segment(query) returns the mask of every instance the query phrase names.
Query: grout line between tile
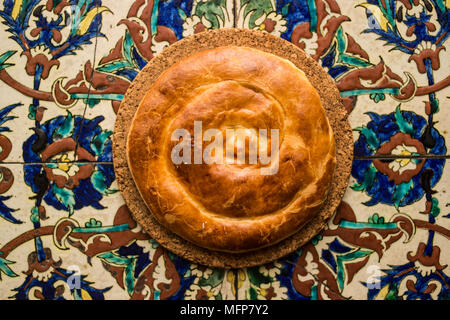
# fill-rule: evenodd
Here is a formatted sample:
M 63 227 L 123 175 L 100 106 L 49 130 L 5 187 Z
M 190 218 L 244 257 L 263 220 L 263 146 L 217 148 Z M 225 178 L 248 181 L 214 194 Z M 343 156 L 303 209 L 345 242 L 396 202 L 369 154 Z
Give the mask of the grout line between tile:
M 89 80 L 89 84 L 86 101 L 84 110 L 82 116 L 82 122 L 78 131 L 76 134 L 75 141 L 75 156 L 76 158 L 78 148 L 79 146 L 79 139 L 81 134 L 82 134 L 84 127 L 84 122 L 88 107 L 89 99 L 92 87 L 92 82 L 94 75 L 95 71 L 96 59 L 97 51 L 98 39 L 100 32 L 101 25 L 100 20 L 101 19 L 98 19 L 99 4 L 97 4 L 96 7 L 96 17 L 97 21 L 96 32 L 94 47 L 94 55 L 92 65 L 92 73 Z M 77 159 L 75 159 L 76 163 Z
M 450 154 L 448 155 L 419 155 L 415 156 L 411 155 L 412 156 L 404 155 L 384 155 L 364 156 L 354 156 L 354 160 L 363 160 L 384 159 L 388 160 L 393 159 L 450 159 Z
M 450 154 L 448 155 L 430 155 L 408 156 L 379 155 L 363 157 L 365 156 L 355 156 L 353 160 L 363 160 L 384 159 L 388 160 L 393 159 L 450 159 Z M 285 259 L 285 262 L 300 268 L 309 274 L 317 281 L 329 289 L 329 290 L 347 300 L 350 300 L 351 298 L 343 296 L 340 292 L 336 292 L 325 283 L 321 281 L 313 274 L 309 272 L 303 267 L 294 262 Z M 236 292 L 235 297 L 236 301 L 240 300 L 239 295 L 239 269 L 233 269 L 234 277 L 234 284 Z M 97 27 L 94 47 L 93 68 L 95 68 L 97 54 L 98 36 L 100 32 L 101 24 L 99 20 Z M 50 162 L 37 162 L 32 163 L 20 162 L 0 162 L 0 165 L 44 165 Z M 239 0 L 233 0 L 233 27 L 236 27 L 238 19 L 237 12 L 239 4 Z M 83 164 L 99 164 L 112 165 L 114 162 L 93 162 L 79 161 L 76 160 L 63 163 Z M 84 123 L 82 123 L 76 137 L 76 143 L 75 152 L 79 145 L 78 140 L 84 128 Z M 87 101 L 89 98 L 92 87 L 92 81 L 94 73 L 93 72 L 89 81 L 89 86 L 87 96 Z M 86 102 L 82 117 L 84 119 L 88 109 L 88 102 Z M 53 164 L 61 163 L 63 162 L 51 162 Z M 98 4 L 97 6 L 97 12 L 98 10 Z
M 236 292 L 235 296 L 235 300 L 238 301 L 239 299 L 239 269 L 233 269 L 233 272 L 235 276 L 234 284 Z M 232 4 L 233 8 L 232 7 L 233 17 L 233 27 L 236 27 L 237 25 L 237 9 L 238 3 L 236 3 L 240 0 L 233 0 Z
M 97 161 L 90 162 L 88 161 L 57 161 L 53 162 L 0 162 L 0 165 L 37 165 L 56 164 L 62 164 L 60 163 L 67 164 L 98 164 L 113 165 L 113 162 Z
M 426 160 L 433 159 L 450 159 L 450 155 L 434 156 L 435 155 L 415 156 L 391 156 L 387 155 L 385 156 L 378 156 L 358 157 L 354 157 L 353 161 L 354 160 L 377 160 L 375 159 L 384 160 L 407 159 L 428 159 Z M 9 161 L 0 161 L 0 165 L 15 165 L 19 164 L 26 165 L 35 165 L 39 164 L 58 163 L 68 163 L 77 164 L 77 163 L 81 164 L 85 163 L 100 164 L 113 164 L 113 161 L 81 161 L 76 160 L 72 161 L 66 161 L 44 162 L 31 162 Z

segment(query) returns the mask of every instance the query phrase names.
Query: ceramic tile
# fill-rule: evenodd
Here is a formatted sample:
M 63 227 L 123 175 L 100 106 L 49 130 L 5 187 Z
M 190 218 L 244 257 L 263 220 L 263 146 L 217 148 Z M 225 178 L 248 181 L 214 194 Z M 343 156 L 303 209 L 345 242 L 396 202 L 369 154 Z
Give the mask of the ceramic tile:
M 352 100 L 354 106 L 351 118 L 353 128 L 360 128 L 352 120 L 367 118 L 367 113 L 387 114 L 394 113 L 397 107 L 416 113 L 424 119 L 410 119 L 414 122 L 420 120 L 424 126 L 413 124 L 414 134 L 424 145 L 427 154 L 449 154 L 444 142 L 448 136 L 448 114 L 441 108 L 447 102 L 450 91 L 448 74 L 449 60 L 445 50 L 449 26 L 447 21 L 448 9 L 437 2 L 415 2 L 411 5 L 405 2 L 395 1 L 385 8 L 379 2 L 339 1 L 342 15 L 349 18 L 341 25 L 346 34 L 346 46 L 351 54 L 364 50 L 364 55 L 372 65 L 368 70 L 360 69 L 335 77 L 337 83 L 345 100 Z M 441 139 L 441 148 L 436 147 L 439 143 Z
M 442 1 L 393 1 L 386 7 L 380 1 L 314 0 L 129 1 L 99 0 L 60 2 L 42 0 L 22 5 L 22 1 L 5 1 L 0 6 L 0 38 L 5 47 L 0 52 L 0 73 L 2 101 L 0 110 L 0 222 L 0 299 L 315 299 L 449 299 L 448 247 L 450 224 L 449 201 L 450 171 L 445 167 L 450 126 L 449 114 L 445 109 L 450 95 L 447 41 L 449 11 Z M 236 270 L 213 269 L 192 264 L 165 250 L 147 236 L 132 219 L 117 188 L 112 167 L 111 136 L 120 102 L 129 84 L 146 62 L 167 46 L 184 37 L 207 29 L 233 27 L 263 30 L 281 37 L 304 49 L 326 69 L 340 89 L 354 133 L 355 157 L 351 180 L 342 205 L 325 230 L 307 245 L 288 256 L 268 265 Z
M 105 242 L 92 240 L 96 238 L 108 239 L 107 244 L 114 250 L 117 246 L 111 233 L 101 234 L 83 233 L 83 230 L 92 231 L 98 227 L 102 231 L 102 223 L 114 233 L 114 217 L 110 211 L 110 216 L 105 215 L 106 207 L 100 203 L 106 201 L 113 211 L 121 204 L 111 199 L 102 199 L 103 195 L 93 187 L 89 178 L 74 177 L 75 181 L 79 178 L 79 185 L 72 188 L 66 187 L 57 187 L 59 175 L 55 168 L 49 168 L 56 174 L 52 175 L 44 165 L 32 164 L 4 164 L 2 168 L 3 185 L 7 176 L 10 182 L 9 188 L 3 188 L 0 225 L 1 232 L 0 249 L 1 299 L 11 298 L 16 299 L 101 299 L 111 295 L 120 296 L 120 292 L 113 288 L 114 278 L 105 277 L 100 258 L 93 258 L 97 246 L 97 253 L 104 251 Z M 113 172 L 95 165 L 92 176 L 98 175 L 94 172 Z M 126 214 L 117 218 L 122 222 Z M 70 233 L 79 228 L 81 233 Z M 108 191 L 113 192 L 114 185 Z M 76 167 L 82 167 L 77 163 Z M 86 187 L 88 183 L 92 187 Z
M 354 131 L 355 148 L 354 153 L 355 157 L 386 156 L 417 156 L 421 155 L 436 156 L 444 156 L 448 153 L 446 142 L 445 125 L 445 121 L 447 114 L 441 111 L 434 114 L 428 114 L 424 104 L 418 96 L 409 101 L 404 103 L 400 103 L 389 97 L 384 100 L 377 103 L 375 110 L 368 96 L 359 97 L 354 110 L 350 115 L 349 119 Z
M 395 88 L 394 82 L 403 83 L 398 94 L 371 95 L 375 102 L 388 96 L 394 98 L 398 103 L 409 104 L 411 109 L 416 112 L 421 112 L 428 121 L 430 127 L 432 127 L 447 140 L 449 130 L 448 125 L 448 114 L 443 108 L 448 102 L 450 79 L 449 81 L 450 60 L 446 51 L 448 40 L 448 7 L 437 1 L 416 1 L 412 4 L 402 1 L 393 1 L 386 9 L 376 2 L 340 1 L 342 13 L 352 20 L 343 25 L 344 30 L 362 47 L 366 49 L 370 61 L 377 65 L 383 65 L 384 80 L 376 83 L 371 79 L 373 84 L 385 83 L 385 87 L 391 80 L 391 88 Z M 362 85 L 370 78 L 360 76 Z M 338 83 L 343 83 L 345 79 L 338 79 Z M 372 111 L 377 109 L 374 103 Z M 369 94 L 360 90 L 359 93 Z M 358 99 L 362 96 L 358 94 Z
M 341 1 L 340 5 L 342 14 L 350 19 L 341 26 L 347 34 L 347 42 L 350 47 L 350 38 L 354 39 L 360 47 L 364 49 L 370 61 L 375 65 L 372 76 L 359 70 L 358 77 L 353 78 L 347 89 L 358 83 L 366 87 L 379 87 L 364 91 L 362 86 L 353 92 L 354 107 L 351 118 L 364 118 L 367 112 L 371 112 L 387 114 L 395 111 L 397 107 L 417 113 L 426 120 L 423 128 L 414 127 L 416 137 L 433 142 L 434 138 L 429 136 L 431 130 L 431 134 L 436 140 L 440 136 L 447 140 L 449 130 L 448 125 L 448 114 L 442 107 L 447 103 L 450 92 L 448 72 L 450 59 L 445 51 L 448 35 L 442 36 L 450 28 L 446 19 L 449 10 L 435 2 L 429 2 L 427 7 L 424 2 L 417 1 L 417 5 L 405 7 L 404 3 L 400 1 L 393 1 L 387 9 L 381 8 L 377 2 Z M 345 75 L 336 79 L 339 86 L 343 86 L 351 78 Z M 425 143 L 425 147 L 430 154 L 435 154 L 434 150 Z M 395 88 L 400 90 L 398 94 L 387 93 Z M 447 148 L 438 151 L 443 154 L 448 154 Z M 343 96 L 350 95 L 350 91 L 344 91 Z M 382 77 L 373 78 L 382 71 Z M 402 84 L 399 89 L 395 84 Z
M 450 60 L 445 49 L 449 26 L 447 21 L 448 11 L 443 5 L 433 1 L 429 2 L 429 7 L 423 2 L 417 1 L 417 5 L 405 5 L 400 1 L 394 1 L 385 9 L 379 1 L 342 0 L 338 1 L 321 0 L 317 1 L 300 0 L 288 1 L 262 1 L 236 0 L 237 26 L 250 29 L 262 30 L 284 38 L 303 49 L 322 65 L 336 82 L 347 109 L 351 114 L 350 120 L 354 130 L 365 124 L 359 120 L 367 119 L 366 112 L 388 114 L 394 112 L 398 105 L 420 114 L 427 120 L 423 127 L 415 128 L 415 135 L 420 137 L 432 130 L 432 135 L 440 135 L 445 139 L 449 135 L 448 115 L 442 108 L 448 101 L 450 86 L 448 74 Z M 445 148 L 439 152 L 448 152 Z
M 103 12 L 96 54 L 95 65 L 88 107 L 86 111 L 86 119 L 104 118 L 101 125 L 105 135 L 111 134 L 113 129 L 120 102 L 130 83 L 151 58 L 159 53 L 167 46 L 186 36 L 209 29 L 232 27 L 234 22 L 233 5 L 232 0 L 222 1 L 159 1 L 152 2 L 136 1 L 120 2 L 113 0 L 104 0 L 101 5 L 109 10 Z M 105 154 L 102 161 L 112 161 L 111 154 Z
M 193 264 L 169 252 L 148 237 L 132 218 L 117 188 L 111 164 L 87 164 L 75 163 L 80 170 L 72 178 L 80 184 L 74 187 L 58 187 L 57 169 L 52 168 L 53 176 L 44 165 L 14 164 L 1 166 L 0 199 L 0 260 L 0 299 L 14 298 L 19 299 L 206 299 L 235 299 L 234 272 L 220 269 L 211 269 Z M 76 175 L 80 173 L 82 167 L 90 169 L 81 177 Z
M 449 273 L 447 268 L 449 257 L 446 249 L 450 239 L 448 213 L 448 200 L 449 172 L 445 169 L 445 159 L 401 159 L 390 159 L 381 164 L 376 162 L 383 160 L 354 160 L 350 185 L 336 214 L 329 222 L 327 228 L 311 242 L 303 248 L 293 262 L 307 269 L 309 273 L 335 293 L 339 293 L 345 298 L 360 299 L 445 299 L 450 293 L 448 287 Z M 395 174 L 395 169 L 407 161 L 412 161 L 418 167 L 413 170 L 412 165 L 399 174 Z
M 48 1 L 44 4 L 39 1 L 22 3 L 22 1 L 4 1 L 0 8 L 0 38 L 4 47 L 0 52 L 2 88 L 2 121 L 9 121 L 3 125 L 2 129 L 10 128 L 7 137 L 2 139 L 8 146 L 12 141 L 9 156 L 0 160 L 9 162 L 75 161 L 74 147 L 77 136 L 77 125 L 82 118 L 86 104 L 84 100 L 89 91 L 89 74 L 95 52 L 95 42 L 99 17 L 97 13 L 99 1 L 90 0 L 71 4 Z M 63 159 L 49 159 L 47 147 L 64 149 L 66 153 Z M 60 127 L 56 132 L 51 127 L 55 125 Z M 18 106 L 7 112 L 12 105 Z

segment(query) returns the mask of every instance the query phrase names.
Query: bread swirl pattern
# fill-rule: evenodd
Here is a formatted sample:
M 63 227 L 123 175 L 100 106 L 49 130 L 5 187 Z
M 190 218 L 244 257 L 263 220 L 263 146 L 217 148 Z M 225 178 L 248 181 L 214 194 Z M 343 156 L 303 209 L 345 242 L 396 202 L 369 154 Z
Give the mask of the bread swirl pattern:
M 272 245 L 288 237 L 297 231 L 319 211 L 327 196 L 336 164 L 334 136 L 317 92 L 302 72 L 290 62 L 274 55 L 250 48 L 229 46 L 202 51 L 184 59 L 165 71 L 154 83 L 143 99 L 134 117 L 127 141 L 127 151 L 128 163 L 136 185 L 147 206 L 160 223 L 183 238 L 199 246 L 213 250 L 229 252 L 245 252 Z M 222 131 L 235 127 L 279 130 L 279 169 L 274 175 L 262 175 L 260 170 L 262 163 L 238 165 L 220 164 L 174 164 L 171 160 L 171 151 L 176 142 L 171 141 L 171 133 L 178 128 L 184 128 L 193 133 L 193 121 L 201 121 L 204 129 L 217 128 Z

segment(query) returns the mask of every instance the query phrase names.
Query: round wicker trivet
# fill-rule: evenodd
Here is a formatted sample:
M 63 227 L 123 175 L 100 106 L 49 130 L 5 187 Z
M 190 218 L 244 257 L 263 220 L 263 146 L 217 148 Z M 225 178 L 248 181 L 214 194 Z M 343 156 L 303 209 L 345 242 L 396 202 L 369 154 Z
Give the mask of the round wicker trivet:
M 328 218 L 333 215 L 343 196 L 347 186 L 352 164 L 353 150 L 353 142 L 352 131 L 347 119 L 347 113 L 342 104 L 338 89 L 329 75 L 320 67 L 318 63 L 296 46 L 282 39 L 263 32 L 238 29 L 220 29 L 200 33 L 183 39 L 166 48 L 163 52 L 151 60 L 131 84 L 121 104 L 117 117 L 113 138 L 113 159 L 117 182 L 127 205 L 136 220 L 152 238 L 167 249 L 184 258 L 196 263 L 213 267 L 232 268 L 241 268 L 264 264 L 285 256 L 302 246 L 325 227 Z M 292 62 L 305 73 L 319 94 L 335 135 L 337 154 L 337 165 L 329 195 L 327 200 L 319 214 L 305 225 L 302 229 L 292 236 L 272 246 L 250 252 L 236 254 L 213 251 L 199 247 L 181 238 L 161 225 L 151 213 L 141 198 L 133 180 L 127 164 L 126 153 L 126 139 L 135 113 L 142 99 L 153 83 L 162 72 L 183 58 L 205 49 L 209 49 L 229 45 L 250 47 L 275 54 Z

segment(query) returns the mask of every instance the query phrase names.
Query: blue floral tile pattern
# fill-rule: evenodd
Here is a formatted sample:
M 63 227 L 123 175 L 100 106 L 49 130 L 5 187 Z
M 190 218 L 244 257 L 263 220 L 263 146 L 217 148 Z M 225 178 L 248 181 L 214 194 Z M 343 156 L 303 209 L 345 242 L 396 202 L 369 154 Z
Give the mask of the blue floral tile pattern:
M 359 138 L 355 144 L 355 156 L 366 156 L 380 155 L 385 156 L 390 155 L 394 156 L 405 155 L 419 156 L 417 155 L 445 155 L 447 150 L 443 136 L 433 127 L 434 123 L 429 123 L 426 118 L 413 112 L 407 111 L 402 111 L 399 104 L 391 114 L 378 114 L 374 112 L 366 112 L 371 120 L 366 126 L 355 128 L 360 134 Z M 403 145 L 403 149 L 398 149 L 397 141 Z
M 446 213 L 447 204 L 445 190 L 440 187 L 432 188 L 430 184 L 433 175 L 429 174 L 421 179 L 421 188 L 413 187 L 408 194 L 416 194 L 414 189 L 424 188 L 424 196 L 418 197 L 408 205 L 397 207 L 391 203 L 383 204 L 373 204 L 371 194 L 349 191 L 358 189 L 351 185 L 334 217 L 330 220 L 327 228 L 310 243 L 302 248 L 301 252 L 291 261 L 304 267 L 320 281 L 345 298 L 372 299 L 446 299 L 449 293 L 447 263 L 449 258 L 445 248 L 450 235 Z M 437 159 L 420 159 L 430 163 L 430 168 L 445 160 Z M 443 178 L 448 180 L 448 172 Z M 369 163 L 378 159 L 364 161 Z
M 0 299 L 284 299 L 303 300 L 342 299 L 449 299 L 449 252 L 450 228 L 448 195 L 450 191 L 449 151 L 446 143 L 450 136 L 450 116 L 446 109 L 450 92 L 449 58 L 448 48 L 450 3 L 443 0 L 135 0 L 0 0 L 0 76 L 2 100 L 0 107 L 0 231 Z M 147 236 L 131 217 L 117 188 L 112 163 L 112 136 L 116 114 L 128 86 L 145 64 L 166 47 L 187 36 L 207 30 L 231 27 L 245 28 L 267 32 L 291 42 L 311 55 L 337 83 L 353 129 L 355 157 L 350 183 L 343 202 L 324 230 L 306 245 L 284 258 L 266 265 L 236 270 L 215 269 L 193 264 L 167 251 Z
M 97 38 L 103 36 L 98 30 L 98 26 L 101 21 L 102 13 L 108 9 L 101 6 L 101 2 L 97 0 L 79 1 L 24 1 L 4 0 L 0 12 L 0 17 L 2 24 L 2 42 L 8 43 L 6 50 L 0 53 L 0 70 L 4 93 L 9 96 L 15 97 L 22 107 L 16 111 L 21 122 L 26 123 L 26 128 L 40 138 L 33 147 L 36 151 L 40 152 L 57 137 L 46 136 L 40 127 L 40 123 L 47 119 L 57 116 L 65 110 L 70 110 L 71 114 L 82 116 L 90 89 L 89 78 L 89 66 L 95 54 L 95 43 Z M 20 143 L 25 141 L 26 133 L 22 130 L 13 130 L 13 135 L 18 139 L 13 145 L 13 155 L 7 160 L 15 162 L 41 161 L 41 159 L 32 159 L 20 153 Z M 71 137 L 76 142 L 78 132 L 74 131 L 61 132 L 64 137 Z M 74 81 L 65 82 L 65 78 L 76 76 L 80 85 L 76 87 Z M 81 69 L 68 72 L 60 72 L 70 67 L 76 67 Z M 68 157 L 72 162 L 76 159 Z M 45 137 L 50 140 L 44 142 Z

